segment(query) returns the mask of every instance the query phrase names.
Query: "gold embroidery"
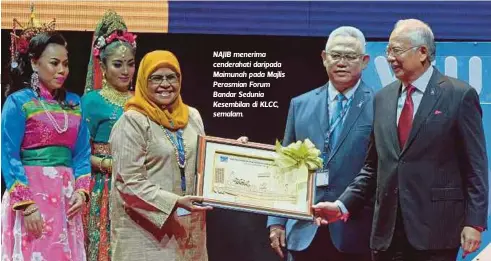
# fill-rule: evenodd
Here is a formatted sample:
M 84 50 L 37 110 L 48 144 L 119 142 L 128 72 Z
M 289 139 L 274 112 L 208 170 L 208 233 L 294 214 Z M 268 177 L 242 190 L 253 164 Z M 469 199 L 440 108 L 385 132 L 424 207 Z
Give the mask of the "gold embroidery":
M 120 92 L 113 88 L 108 86 L 106 82 L 103 87 L 99 93 L 102 97 L 104 97 L 108 102 L 112 104 L 120 107 L 124 107 L 124 106 L 127 101 L 127 100 L 131 98 L 131 94 L 128 92 Z
M 109 144 L 103 143 L 93 143 L 93 153 L 96 154 L 107 155 L 111 155 Z

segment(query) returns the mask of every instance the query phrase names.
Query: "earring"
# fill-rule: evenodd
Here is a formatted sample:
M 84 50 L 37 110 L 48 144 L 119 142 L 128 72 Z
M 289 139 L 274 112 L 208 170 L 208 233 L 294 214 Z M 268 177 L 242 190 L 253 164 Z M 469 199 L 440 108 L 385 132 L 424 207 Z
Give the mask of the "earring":
M 31 87 L 34 91 L 35 93 L 39 95 L 39 88 L 40 90 L 39 83 L 39 76 L 37 72 L 35 71 L 34 71 L 31 76 Z
M 107 83 L 105 73 L 103 73 L 102 78 L 102 86 L 104 89 L 107 85 Z

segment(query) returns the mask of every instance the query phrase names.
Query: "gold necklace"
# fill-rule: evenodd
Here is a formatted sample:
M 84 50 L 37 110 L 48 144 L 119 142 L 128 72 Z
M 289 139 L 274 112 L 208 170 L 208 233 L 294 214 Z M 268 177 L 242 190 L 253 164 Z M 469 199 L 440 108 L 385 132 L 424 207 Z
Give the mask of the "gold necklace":
M 107 84 L 104 84 L 103 87 L 99 93 L 101 96 L 105 98 L 108 102 L 112 104 L 120 107 L 124 107 L 125 103 L 132 97 L 130 93 L 128 92 L 120 92 L 113 88 L 108 86 Z

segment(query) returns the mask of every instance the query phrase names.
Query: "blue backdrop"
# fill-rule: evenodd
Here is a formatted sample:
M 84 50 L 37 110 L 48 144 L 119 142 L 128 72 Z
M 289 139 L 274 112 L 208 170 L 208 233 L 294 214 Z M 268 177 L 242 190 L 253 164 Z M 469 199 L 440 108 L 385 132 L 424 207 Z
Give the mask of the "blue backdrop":
M 386 39 L 392 30 L 395 22 L 400 19 L 417 18 L 429 23 L 438 39 L 451 40 L 476 40 L 487 41 L 491 40 L 491 2 L 486 1 L 352 1 L 169 1 L 169 33 L 176 33 L 219 34 L 232 35 L 271 35 L 318 36 L 325 37 L 335 28 L 342 25 L 350 25 L 359 28 L 368 39 Z
M 439 42 L 437 45 L 437 55 L 434 64 L 440 71 L 446 75 L 458 78 L 467 82 L 477 90 L 480 95 L 480 99 L 483 112 L 483 119 L 486 141 L 486 146 L 488 154 L 488 164 L 491 168 L 491 42 L 481 42 L 477 43 L 473 42 Z M 371 60 L 367 69 L 364 71 L 363 78 L 369 85 L 380 88 L 395 80 L 390 67 L 387 62 L 384 53 L 388 42 L 369 42 L 367 45 L 367 53 L 371 55 Z M 481 250 L 491 242 L 491 232 L 487 231 L 483 233 L 483 241 Z M 491 206 L 488 211 L 488 228 L 491 228 Z M 478 253 L 469 256 L 464 260 L 472 260 Z M 491 172 L 491 169 L 487 172 Z

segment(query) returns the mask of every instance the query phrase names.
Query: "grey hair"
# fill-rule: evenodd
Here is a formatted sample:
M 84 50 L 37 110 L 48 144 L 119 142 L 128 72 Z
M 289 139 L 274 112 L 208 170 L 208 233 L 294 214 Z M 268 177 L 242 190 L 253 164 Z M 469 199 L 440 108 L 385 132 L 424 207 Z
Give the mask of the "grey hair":
M 403 19 L 405 20 L 400 20 L 394 25 L 394 30 L 401 26 L 404 26 L 405 24 L 412 23 L 420 24 L 420 26 L 416 26 L 408 29 L 407 35 L 410 39 L 413 46 L 425 45 L 428 49 L 430 63 L 435 60 L 436 48 L 434 37 L 434 35 L 429 25 L 420 20 L 416 19 Z
M 365 48 L 366 42 L 364 34 L 357 28 L 350 26 L 342 26 L 333 30 L 330 34 L 327 41 L 325 46 L 325 50 L 327 51 L 329 46 L 331 45 L 334 38 L 338 36 L 345 36 L 352 37 L 358 40 L 361 46 L 362 51 L 363 55 L 365 52 Z

